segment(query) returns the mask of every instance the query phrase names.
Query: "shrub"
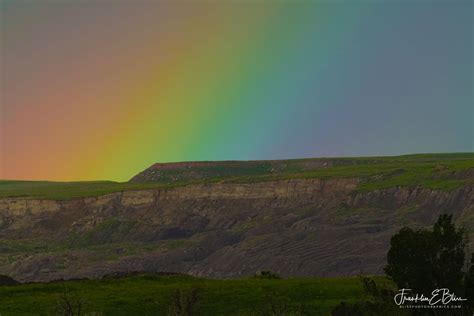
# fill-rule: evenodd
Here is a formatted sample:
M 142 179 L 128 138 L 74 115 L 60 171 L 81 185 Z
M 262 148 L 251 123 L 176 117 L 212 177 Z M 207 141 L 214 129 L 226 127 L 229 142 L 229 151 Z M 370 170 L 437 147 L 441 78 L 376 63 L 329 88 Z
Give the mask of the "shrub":
M 264 270 L 262 271 L 258 271 L 255 275 L 254 277 L 256 278 L 265 279 L 281 279 L 281 278 L 278 274 L 268 270 Z

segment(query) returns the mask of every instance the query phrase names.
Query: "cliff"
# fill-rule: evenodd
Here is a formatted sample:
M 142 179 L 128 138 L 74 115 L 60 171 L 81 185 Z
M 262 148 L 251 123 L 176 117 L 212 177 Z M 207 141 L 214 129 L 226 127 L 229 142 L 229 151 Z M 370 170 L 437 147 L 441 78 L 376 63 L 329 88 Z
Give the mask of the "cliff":
M 464 226 L 470 235 L 474 230 L 474 186 L 469 183 L 449 191 L 419 186 L 395 186 L 372 190 L 358 190 L 364 179 L 359 177 L 292 179 L 247 183 L 202 183 L 148 190 L 116 192 L 95 197 L 87 197 L 64 200 L 9 198 L 0 199 L 0 273 L 21 281 L 36 281 L 62 278 L 95 277 L 113 272 L 142 270 L 151 271 L 181 272 L 208 277 L 239 277 L 253 274 L 258 270 L 269 269 L 286 276 L 339 276 L 382 273 L 390 237 L 404 225 L 418 227 L 431 226 L 440 213 L 453 213 L 458 224 Z

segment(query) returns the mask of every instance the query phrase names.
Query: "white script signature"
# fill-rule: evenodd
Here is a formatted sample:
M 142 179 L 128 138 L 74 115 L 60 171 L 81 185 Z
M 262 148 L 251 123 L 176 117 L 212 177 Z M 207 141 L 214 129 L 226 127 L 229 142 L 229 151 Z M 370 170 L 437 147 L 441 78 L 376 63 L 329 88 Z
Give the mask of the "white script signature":
M 461 302 L 468 300 L 465 298 L 459 297 L 452 293 L 446 288 L 437 289 L 433 290 L 430 297 L 424 296 L 423 294 L 419 295 L 418 293 L 414 294 L 411 294 L 411 289 L 403 289 L 405 288 L 399 290 L 399 293 L 394 296 L 395 303 L 399 306 L 407 302 L 412 303 L 416 303 L 420 302 L 427 303 L 430 305 L 436 305 L 441 304 L 445 305 L 454 302 Z

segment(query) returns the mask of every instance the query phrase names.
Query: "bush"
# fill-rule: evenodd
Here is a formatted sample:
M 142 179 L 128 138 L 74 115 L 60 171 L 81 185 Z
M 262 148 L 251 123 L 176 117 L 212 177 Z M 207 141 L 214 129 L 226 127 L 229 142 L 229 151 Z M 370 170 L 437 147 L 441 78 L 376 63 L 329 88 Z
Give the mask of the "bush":
M 174 292 L 170 300 L 170 305 L 168 311 L 168 316 L 190 316 L 197 315 L 197 311 L 199 303 L 201 299 L 201 292 L 202 292 L 200 288 L 195 287 L 188 290 L 179 289 Z
M 84 314 L 85 300 L 81 296 L 76 293 L 72 293 L 67 287 L 64 287 L 62 292 L 57 301 L 57 306 L 56 310 L 58 315 L 69 316 L 80 316 Z
M 306 310 L 306 307 L 304 303 L 300 303 L 296 306 L 292 305 L 290 300 L 286 295 L 279 294 L 273 291 L 268 291 L 265 295 L 261 307 L 259 315 L 264 316 L 302 316 L 309 315 Z
M 254 277 L 256 278 L 265 279 L 281 279 L 281 278 L 278 274 L 268 270 L 263 270 L 265 271 L 258 271 L 255 275 Z
M 399 310 L 393 301 L 394 292 L 389 289 L 379 287 L 374 280 L 368 277 L 361 276 L 360 279 L 366 299 L 367 300 L 349 304 L 351 303 L 342 302 L 332 310 L 332 316 L 367 316 L 390 315 L 403 315 L 404 313 Z

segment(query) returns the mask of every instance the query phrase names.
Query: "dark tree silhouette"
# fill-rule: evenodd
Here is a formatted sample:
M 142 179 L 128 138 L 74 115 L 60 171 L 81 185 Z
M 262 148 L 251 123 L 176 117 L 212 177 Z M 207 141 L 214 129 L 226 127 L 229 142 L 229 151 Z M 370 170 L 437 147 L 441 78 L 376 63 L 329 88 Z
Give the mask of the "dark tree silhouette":
M 391 246 L 387 256 L 388 264 L 385 269 L 386 274 L 391 277 L 400 288 L 409 288 L 419 293 L 430 293 L 434 288 L 436 284 L 433 264 L 436 256 L 436 245 L 434 237 L 431 232 L 424 230 L 413 231 L 411 228 L 402 228 L 399 233 L 393 236 L 391 240 Z
M 434 267 L 437 284 L 436 285 L 437 288 L 447 287 L 458 292 L 462 291 L 462 286 L 464 274 L 462 270 L 465 262 L 465 254 L 464 249 L 466 246 L 466 240 L 463 228 L 457 230 L 453 222 L 452 224 L 452 215 L 447 215 L 445 214 L 440 216 L 437 222 L 434 226 L 433 233 L 437 247 L 436 257 L 435 258 Z
M 457 229 L 452 221 L 452 215 L 441 215 L 435 224 L 432 231 L 422 229 L 415 231 L 409 228 L 402 228 L 399 233 L 393 236 L 391 240 L 391 246 L 387 256 L 388 264 L 385 269 L 386 274 L 392 278 L 400 288 L 409 288 L 418 293 L 430 294 L 434 289 L 439 288 L 446 287 L 458 294 L 463 294 L 463 279 L 464 275 L 463 268 L 465 257 L 464 249 L 466 245 L 465 235 L 463 229 Z
M 470 306 L 470 314 L 474 313 L 474 254 L 472 254 L 471 257 L 470 266 L 466 274 L 465 281 L 465 295 L 467 299 Z

